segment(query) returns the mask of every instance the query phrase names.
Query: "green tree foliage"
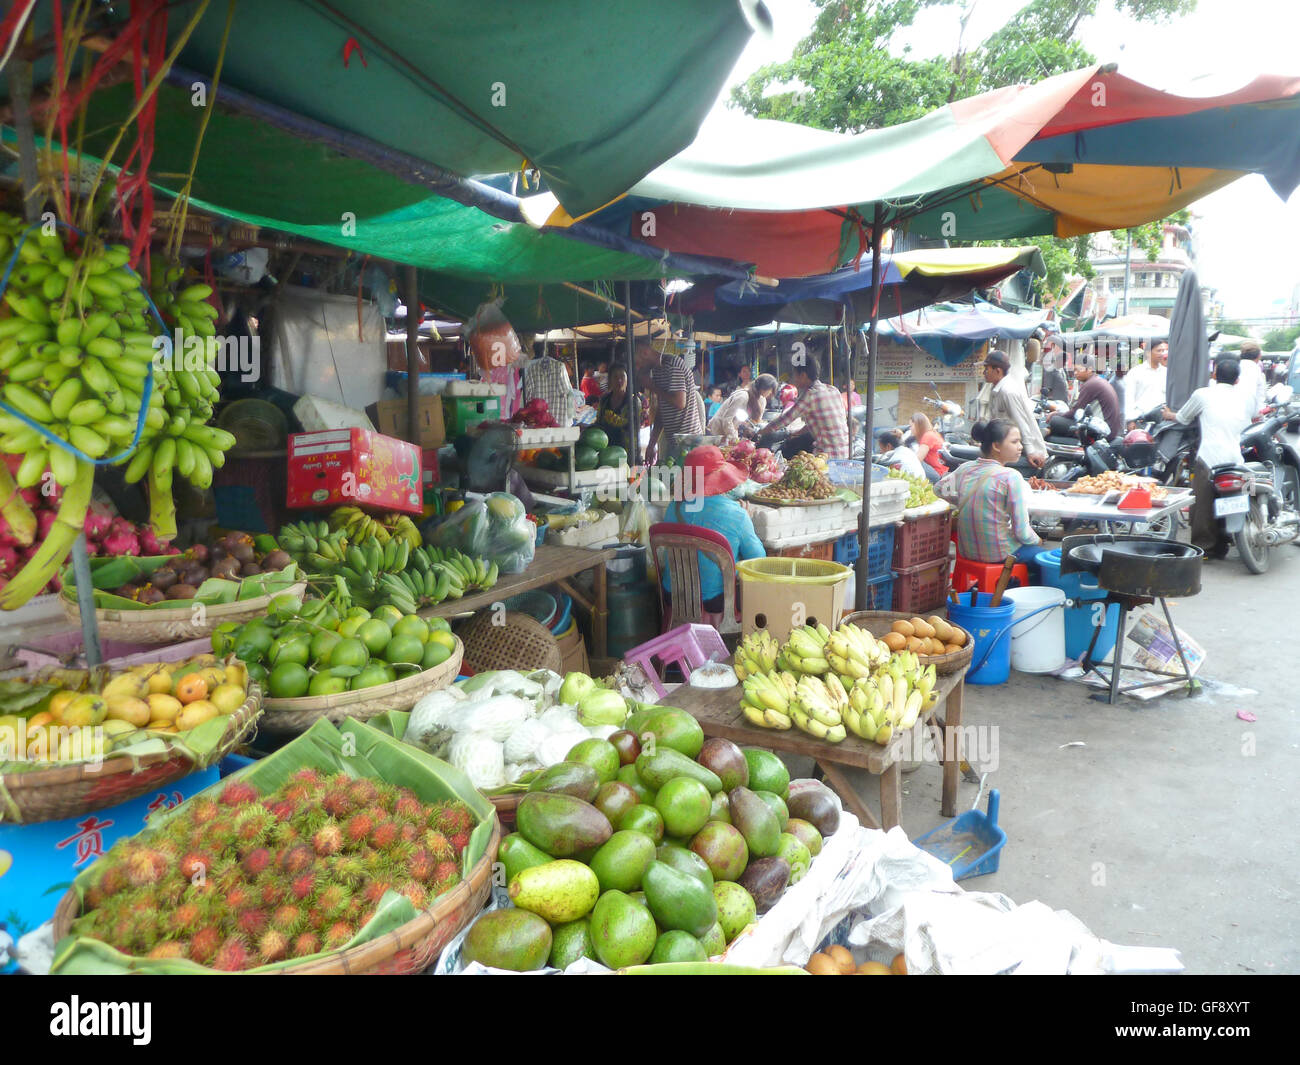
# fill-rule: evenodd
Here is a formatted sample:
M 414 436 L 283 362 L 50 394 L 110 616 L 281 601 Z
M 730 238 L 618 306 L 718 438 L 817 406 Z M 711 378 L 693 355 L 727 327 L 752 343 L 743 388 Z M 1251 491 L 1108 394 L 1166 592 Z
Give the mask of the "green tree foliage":
M 1261 343 L 1262 347 L 1269 350 L 1283 350 L 1290 349 L 1300 338 L 1300 325 L 1288 327 L 1278 328 L 1266 333 Z
M 925 8 L 962 8 L 967 0 L 815 0 L 819 11 L 810 34 L 799 43 L 791 60 L 763 67 L 733 91 L 733 103 L 752 115 L 844 132 L 857 132 L 909 122 L 947 103 L 998 88 L 1040 80 L 1097 61 L 1076 38 L 1081 25 L 1095 14 L 1102 0 L 1030 0 L 1005 25 L 981 42 L 966 42 L 964 30 L 956 53 L 946 57 L 920 57 L 901 39 Z M 1092 241 L 1087 236 L 1071 239 L 1041 238 L 1033 242 L 1041 248 L 1049 274 L 1038 282 L 1040 295 L 1059 294 L 1068 275 L 1093 276 L 1088 261 Z M 1145 22 L 1164 22 L 1193 11 L 1197 0 L 1112 0 L 1119 12 Z M 1163 222 L 1153 222 L 1130 231 L 1136 249 L 1154 261 L 1161 245 Z

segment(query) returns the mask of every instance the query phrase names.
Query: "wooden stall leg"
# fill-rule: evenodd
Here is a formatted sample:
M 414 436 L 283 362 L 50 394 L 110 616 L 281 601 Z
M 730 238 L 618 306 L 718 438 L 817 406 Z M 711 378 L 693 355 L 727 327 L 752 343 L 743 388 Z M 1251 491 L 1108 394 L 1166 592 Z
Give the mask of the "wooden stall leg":
M 882 828 L 886 831 L 901 824 L 902 800 L 901 777 L 901 763 L 895 762 L 880 775 L 880 793 Z
M 594 568 L 594 599 L 592 617 L 593 657 L 603 658 L 607 657 L 607 622 L 608 618 L 606 580 L 606 566 L 602 564 Z
M 844 804 L 863 824 L 875 829 L 881 829 L 880 822 L 862 801 L 845 776 L 834 764 L 818 761 L 817 764 L 823 772 L 825 781 L 839 796 Z
M 959 740 L 963 706 L 964 679 L 947 695 L 945 709 L 944 742 L 942 754 L 943 762 L 943 774 L 941 812 L 944 817 L 956 817 L 958 779 L 962 757 Z

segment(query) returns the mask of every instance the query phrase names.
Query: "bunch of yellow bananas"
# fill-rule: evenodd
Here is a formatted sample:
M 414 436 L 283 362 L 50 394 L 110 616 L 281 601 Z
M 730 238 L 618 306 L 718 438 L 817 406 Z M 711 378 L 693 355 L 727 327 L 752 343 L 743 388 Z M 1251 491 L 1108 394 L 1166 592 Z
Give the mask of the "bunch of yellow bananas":
M 869 677 L 874 669 L 888 662 L 891 652 L 885 644 L 879 641 L 869 632 L 849 623 L 844 623 L 827 638 L 825 647 L 826 657 L 831 669 L 838 675 L 845 686 L 850 687 L 857 679 Z
M 797 682 L 795 677 L 787 672 L 751 673 L 743 679 L 744 693 L 741 704 L 741 710 L 747 721 L 759 727 L 787 730 L 794 725 L 790 705 L 795 696 Z
M 392 539 L 407 542 L 413 550 L 422 544 L 421 534 L 409 516 L 393 512 L 383 515 L 378 518 L 366 513 L 356 506 L 347 505 L 333 509 L 328 519 L 329 527 L 333 530 L 344 530 L 349 541 L 355 544 L 369 538 L 376 539 L 382 545 Z
M 832 742 L 840 742 L 846 738 L 847 731 L 843 723 L 843 710 L 848 704 L 848 695 L 838 678 L 831 673 L 824 677 L 805 675 L 797 682 L 795 699 L 791 701 L 790 712 L 796 726 L 809 735 Z
M 878 668 L 870 677 L 857 679 L 849 690 L 849 706 L 844 715 L 849 730 L 865 739 L 883 745 L 887 744 L 895 732 L 906 731 L 915 725 L 922 711 L 930 709 L 936 701 L 934 689 L 937 679 L 933 664 L 922 668 L 916 655 L 910 652 L 901 652 L 891 656 L 887 664 Z
M 816 626 L 806 625 L 791 632 L 777 659 L 777 667 L 801 675 L 818 675 L 826 673 L 830 667 L 826 654 L 826 643 L 831 634 L 825 625 L 820 624 Z
M 781 647 L 767 630 L 757 630 L 746 635 L 737 647 L 733 660 L 733 666 L 738 678 L 743 681 L 749 676 L 760 674 L 771 673 L 775 667 L 777 656 Z

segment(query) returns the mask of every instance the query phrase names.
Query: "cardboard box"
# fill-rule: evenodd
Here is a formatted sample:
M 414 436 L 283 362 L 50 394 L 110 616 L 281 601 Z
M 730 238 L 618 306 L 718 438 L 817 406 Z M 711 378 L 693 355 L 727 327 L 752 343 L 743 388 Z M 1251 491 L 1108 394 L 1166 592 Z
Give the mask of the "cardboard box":
M 832 629 L 838 625 L 842 613 L 844 590 L 852 574 L 846 567 L 833 583 L 824 584 L 798 579 L 799 570 L 807 565 L 825 568 L 825 564 L 801 559 L 770 558 L 755 560 L 754 572 L 762 571 L 766 577 L 756 580 L 743 569 L 739 570 L 742 623 L 742 635 L 766 628 L 779 643 L 785 641 L 792 630 L 805 624 L 823 623 Z
M 289 444 L 287 505 L 291 508 L 320 508 L 348 504 L 381 510 L 393 510 L 414 514 L 423 513 L 420 449 L 416 445 L 371 431 L 356 429 L 291 435 Z
M 419 396 L 418 417 L 418 443 L 422 449 L 436 449 L 446 443 L 446 434 L 444 426 L 442 400 L 438 395 Z M 384 400 L 372 405 L 368 410 L 379 431 L 388 436 L 403 440 L 407 440 L 408 422 L 408 400 L 404 398 L 395 400 Z
M 501 419 L 501 397 L 493 395 L 484 397 L 442 397 L 444 412 L 444 421 L 448 433 L 453 437 L 467 433 L 474 426 L 484 421 L 495 421 Z

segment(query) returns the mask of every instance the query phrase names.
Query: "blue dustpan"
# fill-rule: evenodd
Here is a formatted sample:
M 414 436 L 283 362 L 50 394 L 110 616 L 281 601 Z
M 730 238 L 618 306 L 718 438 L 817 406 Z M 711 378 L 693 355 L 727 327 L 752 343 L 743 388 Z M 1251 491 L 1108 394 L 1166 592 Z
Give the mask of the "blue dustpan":
M 954 880 L 958 880 L 993 873 L 998 869 L 1000 853 L 1006 842 L 1006 833 L 997 823 L 1000 799 L 999 791 L 994 789 L 989 792 L 987 813 L 973 809 L 913 840 L 915 846 L 931 854 L 952 868 Z

